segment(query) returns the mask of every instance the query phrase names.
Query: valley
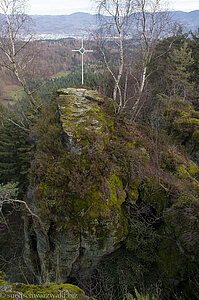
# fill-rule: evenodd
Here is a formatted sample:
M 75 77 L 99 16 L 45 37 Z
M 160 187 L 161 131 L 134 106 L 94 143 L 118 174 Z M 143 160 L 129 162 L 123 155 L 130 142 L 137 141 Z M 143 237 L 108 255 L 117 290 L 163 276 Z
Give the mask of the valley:
M 96 16 L 86 13 L 77 13 L 69 15 L 44 15 L 32 16 L 36 28 L 34 37 L 29 31 L 30 17 L 24 13 L 24 0 L 0 0 L 0 83 L 0 299 L 17 298 L 21 300 L 62 298 L 68 300 L 199 300 L 199 26 L 198 10 L 188 13 L 177 11 L 174 21 L 159 0 L 130 1 L 100 1 L 100 12 L 103 22 L 96 24 Z M 82 84 L 82 61 L 84 65 L 84 81 Z M 92 49 L 93 53 L 86 53 L 85 49 Z M 88 29 L 93 32 L 88 36 Z

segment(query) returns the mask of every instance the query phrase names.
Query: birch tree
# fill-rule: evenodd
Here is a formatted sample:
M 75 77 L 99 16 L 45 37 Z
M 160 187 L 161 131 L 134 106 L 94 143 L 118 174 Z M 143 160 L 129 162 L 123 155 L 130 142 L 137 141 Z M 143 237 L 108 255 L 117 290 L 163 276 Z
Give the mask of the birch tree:
M 35 91 L 30 90 L 26 79 L 25 72 L 27 70 L 28 66 L 32 64 L 35 55 L 31 52 L 32 46 L 31 42 L 33 38 L 33 35 L 31 31 L 31 19 L 26 13 L 25 15 L 26 0 L 0 0 L 0 62 L 0 66 L 4 69 L 8 69 L 14 74 L 16 78 L 23 88 L 33 106 L 36 107 L 34 96 L 33 96 Z
M 169 34 L 172 30 L 172 25 L 171 18 L 166 5 L 163 0 L 137 0 L 137 11 L 135 16 L 136 28 L 137 28 L 136 32 L 138 37 L 140 41 L 140 49 L 141 65 L 140 69 L 139 76 L 133 78 L 136 80 L 137 90 L 137 95 L 136 100 L 133 105 L 131 111 L 131 116 L 133 120 L 136 116 L 141 99 L 149 77 L 151 75 L 148 71 L 154 49 L 159 39 Z
M 167 8 L 163 0 L 102 0 L 98 2 L 98 10 L 102 20 L 100 29 L 105 40 L 111 40 L 116 44 L 119 50 L 119 60 L 116 66 L 118 72 L 114 72 L 108 61 L 104 45 L 102 42 L 98 45 L 103 56 L 106 67 L 114 80 L 113 99 L 115 103 L 118 103 L 117 112 L 119 112 L 126 108 L 128 103 L 128 109 L 130 106 L 131 118 L 134 119 L 138 113 L 140 104 L 150 73 L 148 72 L 154 48 L 159 39 L 167 34 L 171 27 L 170 18 Z M 125 57 L 125 46 L 128 39 L 139 41 L 138 53 L 136 53 L 136 58 L 137 62 L 135 64 L 139 65 L 137 73 L 135 75 L 135 70 L 129 74 L 133 67 L 134 66 L 130 66 L 131 57 Z M 128 86 L 131 86 L 131 91 L 131 95 L 127 97 Z M 136 82 L 134 90 L 133 91 L 132 87 Z M 103 18 L 102 14 L 107 16 Z M 132 78 L 132 82 L 130 81 L 130 77 Z
M 125 53 L 124 44 L 128 34 L 130 23 L 131 16 L 135 8 L 134 0 L 103 0 L 98 2 L 98 11 L 100 18 L 100 30 L 101 36 L 98 40 L 98 46 L 102 55 L 107 69 L 111 75 L 113 79 L 114 83 L 113 96 L 114 103 L 118 103 L 118 106 L 115 106 L 115 110 L 118 114 L 125 106 L 126 102 L 125 91 L 123 92 L 121 88 L 121 80 L 124 73 L 124 59 Z M 116 46 L 119 51 L 119 59 L 116 72 L 113 69 L 107 58 L 106 51 L 104 46 L 107 40 L 111 40 Z M 103 18 L 103 15 L 108 15 L 108 18 Z

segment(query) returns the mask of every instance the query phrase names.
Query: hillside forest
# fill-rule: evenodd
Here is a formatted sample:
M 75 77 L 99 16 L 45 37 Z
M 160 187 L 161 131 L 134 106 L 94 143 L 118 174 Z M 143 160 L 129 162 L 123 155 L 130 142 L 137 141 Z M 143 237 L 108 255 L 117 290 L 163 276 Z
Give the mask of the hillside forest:
M 181 26 L 173 23 L 166 11 L 162 11 L 161 0 L 135 1 L 138 14 L 133 13 L 133 1 L 99 1 L 99 28 L 91 32 L 84 41 L 84 47 L 94 52 L 84 54 L 84 86 L 81 85 L 81 54 L 72 50 L 81 48 L 81 40 L 70 38 L 55 40 L 35 40 L 29 28 L 30 20 L 18 0 L 0 0 L 0 37 L 0 299 L 16 298 L 25 299 L 39 298 L 44 299 L 58 298 L 61 293 L 65 295 L 63 299 L 118 300 L 170 300 L 199 299 L 199 30 L 186 32 Z M 110 17 L 103 21 L 103 14 L 108 12 Z M 22 38 L 25 31 L 26 39 Z

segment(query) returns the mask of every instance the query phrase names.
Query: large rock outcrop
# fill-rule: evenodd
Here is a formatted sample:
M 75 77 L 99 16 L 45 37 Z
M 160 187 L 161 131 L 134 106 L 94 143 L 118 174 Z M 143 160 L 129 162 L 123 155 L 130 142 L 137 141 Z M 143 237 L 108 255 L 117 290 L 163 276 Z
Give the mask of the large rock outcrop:
M 110 263 L 114 261 L 115 269 L 110 265 L 110 269 L 117 271 L 122 269 L 123 274 L 129 274 L 129 283 L 136 286 L 138 278 L 137 269 L 143 263 L 143 273 L 157 272 L 156 278 L 164 277 L 165 285 L 175 289 L 183 286 L 190 298 L 194 295 L 192 286 L 198 275 L 199 257 L 198 258 L 199 232 L 198 222 L 199 216 L 199 204 L 198 200 L 199 186 L 199 169 L 195 155 L 195 163 L 169 138 L 166 132 L 161 129 L 157 132 L 146 126 L 133 123 L 123 117 L 115 115 L 112 100 L 101 96 L 94 91 L 83 89 L 64 89 L 58 91 L 54 102 L 43 108 L 42 117 L 37 123 L 33 131 L 37 143 L 37 147 L 30 171 L 31 186 L 28 192 L 27 201 L 32 210 L 40 217 L 43 227 L 36 217 L 25 216 L 25 261 L 40 282 L 52 280 L 64 282 L 75 277 L 87 277 L 101 261 L 110 259 Z M 174 116 L 173 125 L 179 121 Z M 190 124 L 189 115 L 187 119 Z
M 26 244 L 25 249 L 25 258 L 27 263 L 40 282 L 47 279 L 65 281 L 68 277 L 78 273 L 86 273 L 98 263 L 102 257 L 116 250 L 127 233 L 127 221 L 122 212 L 122 204 L 126 198 L 126 193 L 120 175 L 120 165 L 116 162 L 112 162 L 108 156 L 106 148 L 109 142 L 114 137 L 113 120 L 110 113 L 111 99 L 107 100 L 105 105 L 103 99 L 93 91 L 81 89 L 58 90 L 58 96 L 51 113 L 48 109 L 48 116 L 44 114 L 39 130 L 39 140 L 38 149 L 32 167 L 32 174 L 34 182 L 33 188 L 29 188 L 27 200 L 33 209 L 41 218 L 45 228 L 45 233 L 37 221 L 27 217 L 25 223 Z

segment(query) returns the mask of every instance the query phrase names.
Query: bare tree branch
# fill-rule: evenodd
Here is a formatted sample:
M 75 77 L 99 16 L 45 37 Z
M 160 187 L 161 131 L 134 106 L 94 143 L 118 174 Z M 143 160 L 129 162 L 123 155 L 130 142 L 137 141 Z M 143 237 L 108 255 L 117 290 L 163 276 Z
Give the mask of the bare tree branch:
M 31 18 L 27 15 L 25 13 L 26 0 L 0 0 L 0 11 L 1 15 L 0 22 L 0 66 L 1 66 L 11 71 L 15 76 L 27 95 L 29 100 L 35 109 L 38 110 L 38 107 L 35 101 L 34 97 L 34 93 L 30 90 L 26 81 L 25 75 L 25 71 L 27 67 L 32 61 L 33 57 L 29 58 L 28 59 L 28 55 L 30 55 L 30 51 L 25 51 L 31 43 L 33 36 L 30 29 L 31 27 Z
M 48 235 L 45 229 L 43 222 L 42 222 L 40 217 L 35 213 L 33 212 L 25 201 L 17 199 L 15 199 L 17 191 L 16 184 L 12 183 L 8 183 L 7 185 L 0 185 L 0 211 L 2 214 L 2 211 L 4 204 L 8 204 L 12 205 L 17 204 L 15 203 L 21 204 L 25 207 L 26 211 L 30 214 L 32 218 L 36 219 L 45 237 L 47 246 L 47 250 L 48 252 L 50 248 Z

